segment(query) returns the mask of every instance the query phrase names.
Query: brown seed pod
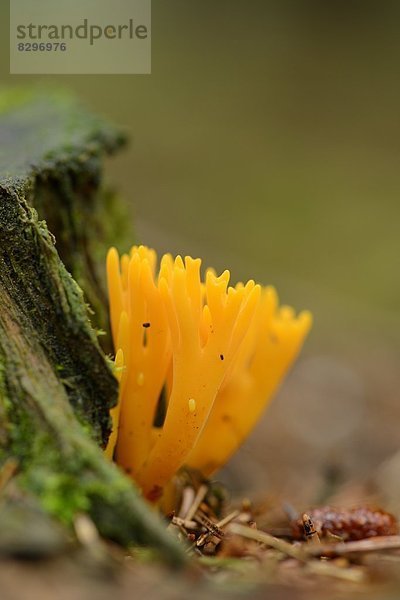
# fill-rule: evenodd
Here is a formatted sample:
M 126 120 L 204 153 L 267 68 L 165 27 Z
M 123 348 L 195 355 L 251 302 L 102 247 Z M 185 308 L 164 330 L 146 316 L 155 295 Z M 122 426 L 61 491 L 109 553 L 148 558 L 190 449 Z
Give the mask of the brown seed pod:
M 307 511 L 317 533 L 321 537 L 325 537 L 331 534 L 339 537 L 345 541 L 352 540 L 359 540 L 371 537 L 382 536 L 395 535 L 399 533 L 399 528 L 398 523 L 395 517 L 379 508 L 372 508 L 363 506 L 350 509 L 339 509 L 328 506 L 324 506 Z M 291 522 L 293 539 L 305 539 L 305 533 L 304 529 L 303 518 L 300 518 Z

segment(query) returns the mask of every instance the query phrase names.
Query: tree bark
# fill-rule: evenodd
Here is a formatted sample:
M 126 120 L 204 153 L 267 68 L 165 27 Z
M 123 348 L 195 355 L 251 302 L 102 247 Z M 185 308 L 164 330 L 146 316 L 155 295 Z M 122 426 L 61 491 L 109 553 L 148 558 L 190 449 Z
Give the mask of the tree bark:
M 17 460 L 19 467 L 16 483 L 23 490 L 35 496 L 44 510 L 69 524 L 78 512 L 88 511 L 102 534 L 124 544 L 135 542 L 154 546 L 173 563 L 180 564 L 184 561 L 182 550 L 169 535 L 160 521 L 146 506 L 131 481 L 105 459 L 99 446 L 106 444 L 110 429 L 109 409 L 116 403 L 117 383 L 90 323 L 83 293 L 69 272 L 75 274 L 92 304 L 96 304 L 96 314 L 104 326 L 106 311 L 101 281 L 93 252 L 94 245 L 101 246 L 101 221 L 99 217 L 99 205 L 104 197 L 101 193 L 101 159 L 106 152 L 112 152 L 122 144 L 124 136 L 59 93 L 40 95 L 28 93 L 2 101 L 3 113 L 0 117 L 0 458 L 2 463 L 11 458 Z M 49 231 L 43 217 L 47 219 L 54 231 Z M 60 258 L 57 248 L 68 267 L 68 271 Z

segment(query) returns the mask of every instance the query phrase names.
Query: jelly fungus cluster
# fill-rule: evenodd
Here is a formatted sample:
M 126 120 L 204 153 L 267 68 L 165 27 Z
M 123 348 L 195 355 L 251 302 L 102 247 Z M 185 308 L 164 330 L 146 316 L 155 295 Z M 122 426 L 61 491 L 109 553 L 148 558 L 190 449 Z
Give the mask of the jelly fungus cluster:
M 303 312 L 296 316 L 292 308 L 279 305 L 274 287 L 261 287 L 252 280 L 229 287 L 229 270 L 219 276 L 211 269 L 206 270 L 204 282 L 200 272 L 201 260 L 163 255 L 158 270 L 156 251 L 143 246 L 136 246 L 120 258 L 115 248 L 110 249 L 107 259 L 107 269 L 112 331 L 115 350 L 115 372 L 120 384 L 118 405 L 112 410 L 113 426 L 106 451 L 139 485 L 149 500 L 156 501 L 162 496 L 163 490 L 183 465 L 197 469 L 206 477 L 218 470 L 240 446 L 257 422 L 275 390 L 300 350 L 312 320 L 309 312 Z M 164 412 L 163 419 L 157 419 L 161 408 Z

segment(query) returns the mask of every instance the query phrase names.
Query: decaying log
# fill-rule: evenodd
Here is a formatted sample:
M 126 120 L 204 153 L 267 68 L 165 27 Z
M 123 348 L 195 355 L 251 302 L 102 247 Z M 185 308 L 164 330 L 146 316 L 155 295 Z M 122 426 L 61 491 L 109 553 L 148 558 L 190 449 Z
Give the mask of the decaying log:
M 116 402 L 117 384 L 90 323 L 83 293 L 70 272 L 75 275 L 101 320 L 105 313 L 93 247 L 101 248 L 101 225 L 98 206 L 104 197 L 100 192 L 101 159 L 105 153 L 117 149 L 124 139 L 122 135 L 60 93 L 44 94 L 17 92 L 0 101 L 0 225 L 0 461 L 15 460 L 18 465 L 15 481 L 20 489 L 36 498 L 43 510 L 68 523 L 81 511 L 87 511 L 102 534 L 125 544 L 137 542 L 154 546 L 175 563 L 182 562 L 183 553 L 153 513 L 149 511 L 132 483 L 116 467 L 105 460 L 100 447 L 106 443 L 110 428 L 109 409 Z

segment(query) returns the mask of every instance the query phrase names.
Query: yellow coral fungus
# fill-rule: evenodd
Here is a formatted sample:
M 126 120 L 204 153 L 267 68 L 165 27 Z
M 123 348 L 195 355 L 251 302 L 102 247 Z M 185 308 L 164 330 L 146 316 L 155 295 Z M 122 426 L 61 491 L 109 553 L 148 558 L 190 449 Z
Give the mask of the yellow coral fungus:
M 263 289 L 252 281 L 232 287 L 228 286 L 230 275 L 226 270 L 219 278 L 210 268 L 202 284 L 200 273 L 200 259 L 163 256 L 157 276 L 156 271 L 156 256 L 153 250 L 139 245 L 119 259 L 116 249 L 109 250 L 107 266 L 112 331 L 116 354 L 117 375 L 120 381 L 119 405 L 112 411 L 113 429 L 106 452 L 116 460 L 139 484 L 147 498 L 155 501 L 182 465 L 195 467 L 208 476 L 220 468 L 248 435 L 300 349 L 311 324 L 311 315 L 305 311 L 296 318 L 291 307 L 279 307 L 274 288 Z M 162 427 L 153 427 L 160 396 L 163 388 L 166 392 L 166 413 Z

